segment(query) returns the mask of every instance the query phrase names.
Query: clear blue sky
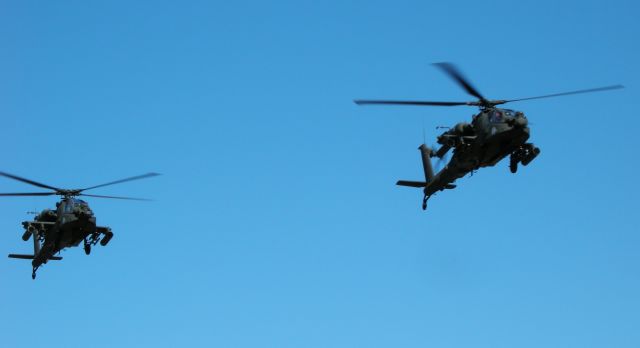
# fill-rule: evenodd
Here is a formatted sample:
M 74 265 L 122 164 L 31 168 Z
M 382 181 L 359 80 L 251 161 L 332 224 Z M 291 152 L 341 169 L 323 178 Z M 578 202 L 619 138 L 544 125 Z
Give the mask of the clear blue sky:
M 90 199 L 100 224 L 111 226 L 116 234 L 108 248 L 96 247 L 89 258 L 78 248 L 64 251 L 64 261 L 46 264 L 32 282 L 28 261 L 5 259 L 0 262 L 0 347 L 333 347 L 544 348 L 640 347 L 640 242 L 638 170 L 640 8 L 636 1 L 586 1 L 268 1 L 0 1 L 0 145 L 3 150 L 0 169 L 60 187 L 82 187 L 155 170 L 164 176 L 93 191 L 97 194 L 128 195 L 156 198 L 150 203 Z M 434 127 L 469 120 L 474 108 L 356 107 L 353 98 L 416 98 L 440 100 L 468 100 L 463 91 L 429 63 L 452 60 L 490 98 L 514 98 L 621 83 L 625 90 L 511 104 L 526 113 L 532 124 L 532 139 L 543 151 L 533 163 L 512 176 L 505 162 L 458 181 L 458 189 L 433 196 L 427 213 L 420 211 L 420 191 L 394 186 L 396 179 L 421 179 L 418 148 L 424 124 L 429 143 L 438 134 Z M 54 206 L 54 197 L 0 199 L 0 254 L 29 251 L 32 245 L 21 241 L 20 222 L 29 218 L 24 212 Z M 27 191 L 29 186 L 2 178 L 0 192 Z

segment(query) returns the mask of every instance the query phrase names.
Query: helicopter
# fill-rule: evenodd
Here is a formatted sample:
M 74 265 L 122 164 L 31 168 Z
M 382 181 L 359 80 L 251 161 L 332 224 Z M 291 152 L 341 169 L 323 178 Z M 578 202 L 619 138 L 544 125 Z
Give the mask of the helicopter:
M 53 190 L 52 192 L 6 193 L 0 193 L 0 196 L 48 196 L 57 195 L 62 197 L 60 201 L 56 203 L 56 209 L 45 209 L 38 213 L 32 221 L 23 221 L 22 225 L 24 229 L 22 239 L 27 242 L 33 236 L 34 255 L 20 254 L 8 254 L 9 258 L 32 260 L 32 279 L 36 279 L 36 271 L 44 264 L 51 260 L 62 260 L 61 256 L 55 256 L 62 250 L 69 247 L 77 247 L 82 241 L 86 255 L 91 253 L 91 247 L 99 242 L 103 246 L 107 245 L 114 235 L 110 227 L 96 226 L 96 217 L 86 201 L 78 198 L 80 196 L 115 199 L 148 201 L 148 199 L 140 198 L 98 195 L 82 193 L 85 191 L 97 188 L 160 175 L 156 173 L 149 173 L 118 180 L 81 189 L 63 189 L 44 184 L 0 171 L 0 176 L 2 176 L 42 188 Z
M 433 64 L 442 70 L 469 94 L 478 100 L 467 102 L 427 101 L 371 100 L 355 100 L 356 105 L 404 105 L 427 106 L 474 106 L 479 108 L 479 112 L 472 116 L 471 123 L 462 122 L 457 124 L 437 137 L 437 142 L 440 146 L 436 151 L 423 143 L 418 149 L 420 149 L 425 181 L 416 181 L 398 180 L 397 185 L 423 189 L 422 209 L 426 211 L 428 199 L 437 192 L 456 188 L 455 180 L 484 167 L 494 166 L 504 158 L 510 155 L 509 166 L 511 173 L 517 173 L 519 163 L 525 167 L 540 154 L 540 149 L 532 143 L 527 142 L 530 136 L 529 122 L 523 112 L 502 108 L 496 106 L 512 102 L 611 90 L 625 88 L 621 85 L 616 85 L 516 99 L 502 100 L 492 100 L 485 98 L 452 63 L 443 62 Z M 431 157 L 435 157 L 442 161 L 451 149 L 453 154 L 450 160 L 438 173 L 434 173 Z

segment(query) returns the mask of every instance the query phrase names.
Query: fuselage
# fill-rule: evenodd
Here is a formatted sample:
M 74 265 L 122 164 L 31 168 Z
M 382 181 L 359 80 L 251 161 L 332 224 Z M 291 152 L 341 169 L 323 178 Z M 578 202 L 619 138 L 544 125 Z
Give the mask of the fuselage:
M 58 206 L 58 227 L 59 235 L 56 242 L 58 247 L 62 248 L 70 246 L 76 246 L 89 235 L 95 232 L 96 228 L 96 219 L 87 203 L 81 200 L 73 198 L 62 200 Z
M 528 141 L 530 131 L 527 120 L 523 113 L 507 109 L 493 108 L 487 108 L 474 116 L 471 124 L 459 124 L 453 130 L 448 132 L 452 138 L 458 132 L 461 140 L 455 146 L 451 160 L 428 184 L 425 188 L 425 194 L 429 196 L 469 173 L 482 167 L 489 167 L 494 165 Z
M 57 204 L 56 210 L 45 210 L 38 215 L 35 220 L 43 222 L 51 222 L 55 224 L 47 233 L 40 251 L 33 261 L 34 268 L 37 267 L 64 248 L 78 245 L 88 236 L 92 234 L 96 231 L 96 219 L 87 203 L 81 200 L 73 198 L 66 198 Z
M 528 126 L 528 122 L 525 116 L 522 112 L 507 109 L 492 108 L 483 111 L 474 117 L 472 124 L 478 136 L 477 140 L 471 144 L 473 148 L 469 150 L 476 151 L 480 156 L 478 167 L 486 167 L 494 165 L 528 140 L 530 133 Z M 461 147 L 460 155 L 468 154 L 471 152 Z

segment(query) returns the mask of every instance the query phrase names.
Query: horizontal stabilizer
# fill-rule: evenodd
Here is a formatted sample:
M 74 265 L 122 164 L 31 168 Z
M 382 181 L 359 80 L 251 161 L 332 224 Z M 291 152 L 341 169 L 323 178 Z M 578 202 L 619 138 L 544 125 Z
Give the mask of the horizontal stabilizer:
M 408 181 L 403 180 L 399 180 L 396 184 L 397 185 L 410 187 L 421 188 L 426 187 L 427 183 L 426 182 Z
M 16 254 L 9 254 L 8 256 L 9 258 L 24 259 L 33 259 L 34 257 L 34 255 Z
M 455 184 L 446 184 L 445 187 L 445 189 L 453 189 L 457 187 Z
M 34 259 L 34 255 L 18 254 L 9 254 L 8 256 L 9 258 L 24 259 Z M 62 260 L 63 258 L 59 256 L 52 256 L 47 260 Z

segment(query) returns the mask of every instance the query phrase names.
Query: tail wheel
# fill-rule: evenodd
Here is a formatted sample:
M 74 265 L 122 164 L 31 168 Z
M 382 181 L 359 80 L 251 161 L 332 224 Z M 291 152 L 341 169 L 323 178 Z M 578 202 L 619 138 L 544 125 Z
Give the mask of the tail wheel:
M 87 243 L 85 243 L 84 246 L 84 250 L 86 255 L 89 255 L 91 252 L 91 244 Z

